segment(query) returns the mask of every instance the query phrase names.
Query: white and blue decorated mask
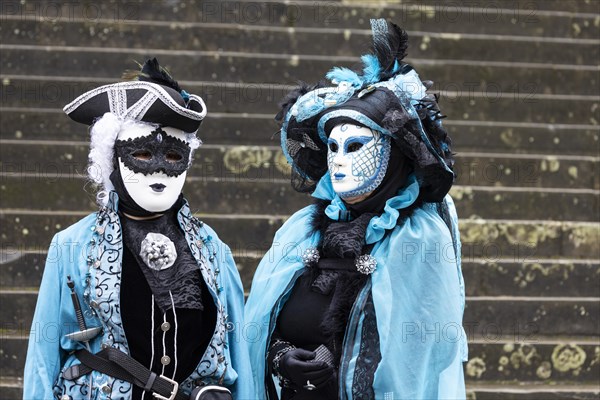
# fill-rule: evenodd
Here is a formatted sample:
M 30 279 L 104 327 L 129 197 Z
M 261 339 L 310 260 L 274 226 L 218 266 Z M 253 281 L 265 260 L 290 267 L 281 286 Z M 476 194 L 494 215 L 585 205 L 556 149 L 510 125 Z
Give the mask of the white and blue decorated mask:
M 328 167 L 334 191 L 344 200 L 359 201 L 365 198 L 377 188 L 382 182 L 387 170 L 391 149 L 391 141 L 389 137 L 369 128 L 351 124 L 344 123 L 335 126 L 331 131 L 328 140 L 328 153 L 327 157 Z

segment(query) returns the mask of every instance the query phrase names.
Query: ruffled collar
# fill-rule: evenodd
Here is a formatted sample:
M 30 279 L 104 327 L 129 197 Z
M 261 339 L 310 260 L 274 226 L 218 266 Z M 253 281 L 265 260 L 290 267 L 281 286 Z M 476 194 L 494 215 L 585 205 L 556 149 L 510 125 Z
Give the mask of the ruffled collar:
M 419 185 L 414 174 L 410 174 L 407 180 L 407 184 L 398 191 L 397 195 L 387 200 L 382 214 L 372 217 L 367 227 L 365 240 L 367 244 L 375 243 L 382 239 L 386 230 L 392 229 L 396 225 L 399 215 L 399 210 L 406 208 L 413 204 L 417 199 L 419 195 Z M 344 203 L 335 192 L 333 188 L 329 171 L 321 179 L 312 195 L 313 197 L 325 200 L 329 200 L 332 202 L 325 208 L 325 214 L 331 219 L 335 221 L 342 221 L 350 219 L 350 215 Z

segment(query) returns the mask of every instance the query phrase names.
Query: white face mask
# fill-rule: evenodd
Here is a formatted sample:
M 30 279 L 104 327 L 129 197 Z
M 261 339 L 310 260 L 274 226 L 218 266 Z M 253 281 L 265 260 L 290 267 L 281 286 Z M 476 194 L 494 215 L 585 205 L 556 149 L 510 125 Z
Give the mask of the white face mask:
M 365 198 L 381 184 L 386 172 L 391 149 L 391 143 L 388 137 L 368 128 L 349 124 L 341 124 L 333 127 L 328 140 L 328 166 L 334 191 L 343 199 Z
M 171 208 L 178 198 L 182 190 L 188 171 L 179 172 L 176 176 L 169 176 L 164 171 L 159 171 L 150 173 L 136 172 L 123 161 L 123 157 L 118 157 L 119 167 L 124 186 L 131 197 L 139 206 L 150 212 L 162 212 Z M 134 125 L 119 132 L 118 141 L 125 141 L 142 137 L 148 137 L 150 143 L 157 135 L 163 138 L 156 139 L 157 143 L 175 138 L 185 142 L 185 135 L 182 131 L 168 127 L 161 128 L 164 134 L 157 133 L 156 128 L 149 125 Z M 167 151 L 160 153 L 151 148 L 150 149 L 140 148 L 138 152 L 134 152 L 126 157 L 143 167 L 145 163 L 152 164 L 161 163 L 168 165 L 189 161 L 181 159 L 181 154 L 185 149 L 184 145 L 175 151 Z

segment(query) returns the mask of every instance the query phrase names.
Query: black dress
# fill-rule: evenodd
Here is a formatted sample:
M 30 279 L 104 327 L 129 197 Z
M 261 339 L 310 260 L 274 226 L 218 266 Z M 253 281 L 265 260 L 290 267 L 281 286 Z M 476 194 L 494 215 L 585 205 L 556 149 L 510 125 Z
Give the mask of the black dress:
M 322 257 L 319 262 L 307 266 L 292 288 L 290 295 L 280 312 L 271 342 L 274 347 L 277 340 L 288 342 L 296 347 L 312 351 L 324 344 L 333 355 L 334 375 L 323 387 L 310 391 L 302 387 L 283 387 L 281 396 L 283 400 L 299 400 L 308 399 L 321 400 L 338 398 L 338 388 L 337 375 L 345 331 L 351 309 L 359 292 L 369 277 L 358 272 L 354 264 L 355 258 L 370 250 L 364 243 L 364 232 L 372 214 L 364 214 L 354 220 L 347 222 L 334 222 L 328 219 L 322 220 L 322 241 L 318 249 Z M 270 354 L 276 354 L 275 348 Z M 269 393 L 274 393 L 272 386 Z M 272 358 L 268 363 L 272 365 Z

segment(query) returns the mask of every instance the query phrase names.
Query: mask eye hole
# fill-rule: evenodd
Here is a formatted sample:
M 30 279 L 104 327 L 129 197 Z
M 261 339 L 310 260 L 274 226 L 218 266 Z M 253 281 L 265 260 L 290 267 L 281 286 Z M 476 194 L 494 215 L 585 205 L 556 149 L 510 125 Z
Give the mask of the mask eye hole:
M 165 157 L 168 162 L 172 162 L 173 163 L 181 161 L 183 158 L 180 154 L 174 151 L 168 151 Z
M 148 161 L 152 158 L 152 154 L 149 151 L 145 150 L 138 150 L 133 153 L 132 154 L 133 157 L 138 160 L 144 161 Z
M 347 152 L 350 153 L 355 152 L 359 150 L 363 147 L 363 143 L 357 142 L 352 142 L 354 143 L 350 143 L 348 146 Z
M 338 144 L 334 142 L 331 142 L 328 144 L 330 151 L 334 152 L 334 153 L 338 151 Z

